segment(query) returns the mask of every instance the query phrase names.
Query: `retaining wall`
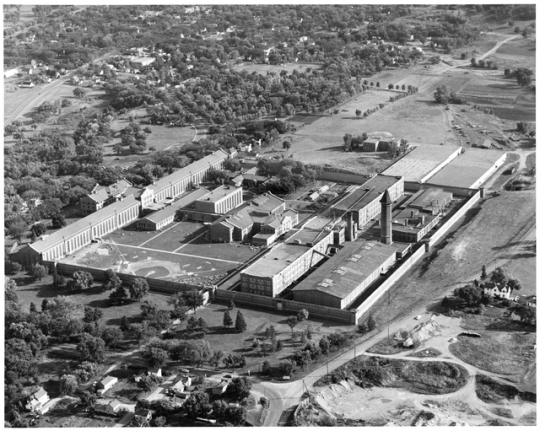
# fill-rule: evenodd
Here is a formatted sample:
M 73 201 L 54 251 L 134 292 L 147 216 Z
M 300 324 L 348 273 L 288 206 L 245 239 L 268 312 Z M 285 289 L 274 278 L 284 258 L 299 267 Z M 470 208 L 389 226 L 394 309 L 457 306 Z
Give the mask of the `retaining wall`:
M 327 170 L 323 168 L 320 172 L 317 177 L 318 180 L 323 180 L 336 182 L 340 183 L 341 182 L 357 184 L 363 184 L 370 179 L 370 177 L 350 172 L 337 171 Z
M 469 188 L 456 187 L 426 183 L 409 182 L 405 181 L 405 190 L 410 191 L 415 191 L 424 190 L 430 188 L 435 188 L 442 189 L 453 194 L 453 195 L 461 197 L 470 197 L 474 195 L 478 190 Z
M 430 237 L 428 244 L 429 247 L 431 247 L 437 243 L 452 227 L 471 207 L 477 203 L 481 195 L 481 191 L 477 190 L 475 194 L 450 218 Z
M 381 284 L 356 310 L 355 320 L 354 322 L 356 325 L 369 310 L 384 294 L 392 286 L 417 262 L 426 254 L 426 246 L 422 245 L 404 261 L 402 265 L 389 276 L 388 279 Z
M 241 292 L 230 291 L 226 290 L 216 289 L 214 293 L 215 300 L 223 302 L 231 300 L 245 305 L 266 308 L 292 314 L 296 314 L 300 309 L 305 309 L 313 316 L 328 319 L 333 319 L 348 324 L 354 323 L 354 314 L 349 311 L 328 307 L 287 300 L 280 299 Z
M 123 283 L 130 284 L 135 278 L 141 278 L 146 280 L 151 290 L 172 293 L 190 291 L 194 289 L 200 290 L 204 288 L 204 286 L 192 285 L 184 283 L 145 277 L 142 277 L 131 274 L 119 273 L 115 274 L 121 279 Z M 75 265 L 63 263 L 57 263 L 56 266 L 57 272 L 61 274 L 71 276 L 76 271 L 82 271 L 89 272 L 93 276 L 95 280 L 104 280 L 106 272 L 106 270 Z

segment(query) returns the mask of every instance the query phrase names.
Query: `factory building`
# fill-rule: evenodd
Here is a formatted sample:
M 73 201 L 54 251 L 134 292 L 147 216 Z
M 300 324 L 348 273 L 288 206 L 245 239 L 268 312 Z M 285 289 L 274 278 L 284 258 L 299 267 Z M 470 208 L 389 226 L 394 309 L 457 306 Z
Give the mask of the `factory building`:
M 355 241 L 347 244 L 325 263 L 293 288 L 294 301 L 342 309 L 347 307 L 367 289 L 369 285 L 375 281 L 395 263 L 397 250 L 391 246 L 378 242 Z
M 355 187 L 348 193 L 330 209 L 329 215 L 333 217 L 338 217 L 343 216 L 348 213 L 352 215 L 352 219 L 354 223 L 354 228 L 361 229 L 371 220 L 377 217 L 381 211 L 380 201 L 387 190 L 392 203 L 404 195 L 404 181 L 402 177 L 394 177 L 378 175 L 369 180 L 361 186 Z
M 241 291 L 243 292 L 275 297 L 306 273 L 310 269 L 327 256 L 327 248 L 334 243 L 334 231 L 330 226 L 322 228 L 312 227 L 308 224 L 301 229 L 289 232 L 285 241 L 274 248 L 260 259 L 241 272 Z M 326 224 L 330 225 L 332 221 L 326 219 Z

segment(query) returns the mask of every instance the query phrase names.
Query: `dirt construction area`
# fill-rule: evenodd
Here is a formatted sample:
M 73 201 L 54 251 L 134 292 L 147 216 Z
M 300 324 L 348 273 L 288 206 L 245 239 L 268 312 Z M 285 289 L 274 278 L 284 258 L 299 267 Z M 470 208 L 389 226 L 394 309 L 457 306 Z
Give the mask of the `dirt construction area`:
M 480 350 L 508 347 L 505 357 L 510 360 L 523 361 L 519 369 L 525 371 L 528 362 L 534 366 L 535 357 L 533 347 L 535 335 L 522 336 L 515 333 L 506 333 L 504 339 L 487 332 L 479 332 L 490 337 L 489 346 L 484 345 L 484 338 L 471 338 L 459 335 L 464 332 L 460 318 L 438 316 L 432 320 L 426 319 L 418 325 L 434 324 L 435 330 L 415 348 L 391 355 L 367 354 L 348 364 L 349 380 L 323 387 L 315 398 L 322 411 L 339 419 L 362 421 L 364 425 L 428 426 L 483 425 L 534 425 L 536 421 L 536 404 L 530 400 L 533 395 L 522 390 L 518 382 L 517 388 L 508 383 L 518 377 L 507 375 L 515 371 L 515 367 L 497 369 L 498 373 L 487 371 L 481 362 L 471 365 L 470 356 L 453 355 L 454 347 L 473 355 Z M 502 395 L 497 401 L 487 400 L 484 391 L 488 382 L 492 390 L 501 392 L 501 388 L 512 387 L 514 396 L 506 398 Z M 433 388 L 422 387 L 421 383 L 436 364 L 446 367 L 447 372 L 438 372 L 434 378 L 426 380 L 433 383 Z M 373 378 L 369 371 L 369 364 L 375 360 L 380 368 L 372 372 L 382 374 L 384 378 L 372 386 L 366 383 Z M 437 358 L 410 357 L 411 352 L 419 352 L 428 350 L 438 350 L 442 355 Z M 395 380 L 391 377 L 393 373 L 402 374 L 409 373 L 405 377 Z M 363 361 L 363 367 L 354 368 L 355 361 Z M 474 347 L 467 344 L 468 340 L 475 340 Z M 466 370 L 465 376 L 462 372 L 454 373 L 459 369 Z M 459 368 L 453 371 L 452 365 Z M 477 385 L 479 379 L 483 384 Z

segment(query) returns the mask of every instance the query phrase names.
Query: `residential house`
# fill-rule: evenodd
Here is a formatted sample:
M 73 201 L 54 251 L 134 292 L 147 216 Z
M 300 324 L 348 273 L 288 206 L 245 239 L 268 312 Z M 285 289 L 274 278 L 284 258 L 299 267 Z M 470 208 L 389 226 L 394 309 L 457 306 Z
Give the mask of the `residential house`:
M 162 372 L 161 368 L 154 367 L 156 368 L 149 368 L 147 371 L 147 375 L 151 376 L 162 377 Z
M 218 385 L 212 388 L 212 393 L 215 395 L 221 395 L 225 393 L 228 387 L 229 383 L 229 381 L 223 379 Z
M 45 405 L 50 399 L 47 392 L 40 386 L 37 391 L 29 397 L 27 404 L 25 406 L 27 410 L 35 412 L 44 413 L 49 409 L 45 410 L 44 407 Z
M 135 410 L 135 416 L 133 417 L 136 417 L 149 421 L 152 419 L 152 414 L 151 410 L 147 409 L 137 409 L 139 410 Z
M 112 376 L 108 376 L 102 380 L 97 384 L 98 394 L 101 395 L 111 388 L 118 382 L 117 378 Z
M 484 296 L 489 296 L 495 298 L 507 299 L 511 299 L 510 295 L 512 294 L 513 289 L 506 285 L 504 286 L 491 282 L 486 282 L 483 286 L 483 292 Z
M 95 410 L 101 413 L 107 414 L 115 416 L 119 410 L 122 404 L 117 400 L 107 400 L 98 399 L 96 402 L 95 406 Z

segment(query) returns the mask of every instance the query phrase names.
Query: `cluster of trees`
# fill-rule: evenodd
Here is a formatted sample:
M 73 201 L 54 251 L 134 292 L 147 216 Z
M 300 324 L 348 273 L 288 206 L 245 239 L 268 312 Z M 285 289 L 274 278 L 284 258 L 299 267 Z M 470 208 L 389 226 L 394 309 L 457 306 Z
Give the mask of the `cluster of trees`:
M 504 76 L 510 78 L 516 78 L 518 84 L 523 87 L 527 87 L 531 85 L 532 80 L 533 76 L 533 70 L 526 68 L 519 68 L 515 70 L 512 70 L 508 68 L 504 72 Z
M 483 60 L 481 59 L 477 61 L 474 57 L 471 60 L 471 67 L 476 68 L 481 68 L 494 69 L 494 70 L 498 69 L 498 64 L 491 60 Z
M 154 337 L 149 340 L 142 350 L 142 354 L 145 359 L 151 366 L 161 367 L 170 361 L 186 363 L 193 365 L 200 366 L 204 363 L 210 361 L 214 353 L 207 342 L 203 340 L 189 340 L 171 339 L 165 340 Z
M 467 102 L 456 93 L 444 85 L 437 88 L 436 92 L 434 93 L 434 97 L 437 102 L 441 104 L 463 104 Z
M 294 161 L 290 159 L 274 160 L 268 159 L 261 159 L 258 163 L 258 171 L 260 175 L 267 176 L 273 176 L 277 177 L 267 183 L 267 190 L 275 194 L 281 195 L 285 195 L 293 192 L 297 189 L 313 183 L 316 179 L 318 175 L 319 167 L 314 165 L 307 165 L 299 161 Z
M 535 125 L 536 124 L 527 122 L 521 121 L 516 123 L 516 130 L 521 133 L 525 134 L 529 136 L 535 136 Z
M 148 135 L 141 128 L 138 124 L 134 122 L 130 122 L 127 127 L 126 127 L 120 131 L 121 140 L 121 144 L 116 144 L 114 148 L 115 152 L 119 155 L 122 151 L 122 146 L 129 147 L 130 152 L 133 154 L 139 154 L 143 153 L 146 149 L 147 145 L 146 140 Z

